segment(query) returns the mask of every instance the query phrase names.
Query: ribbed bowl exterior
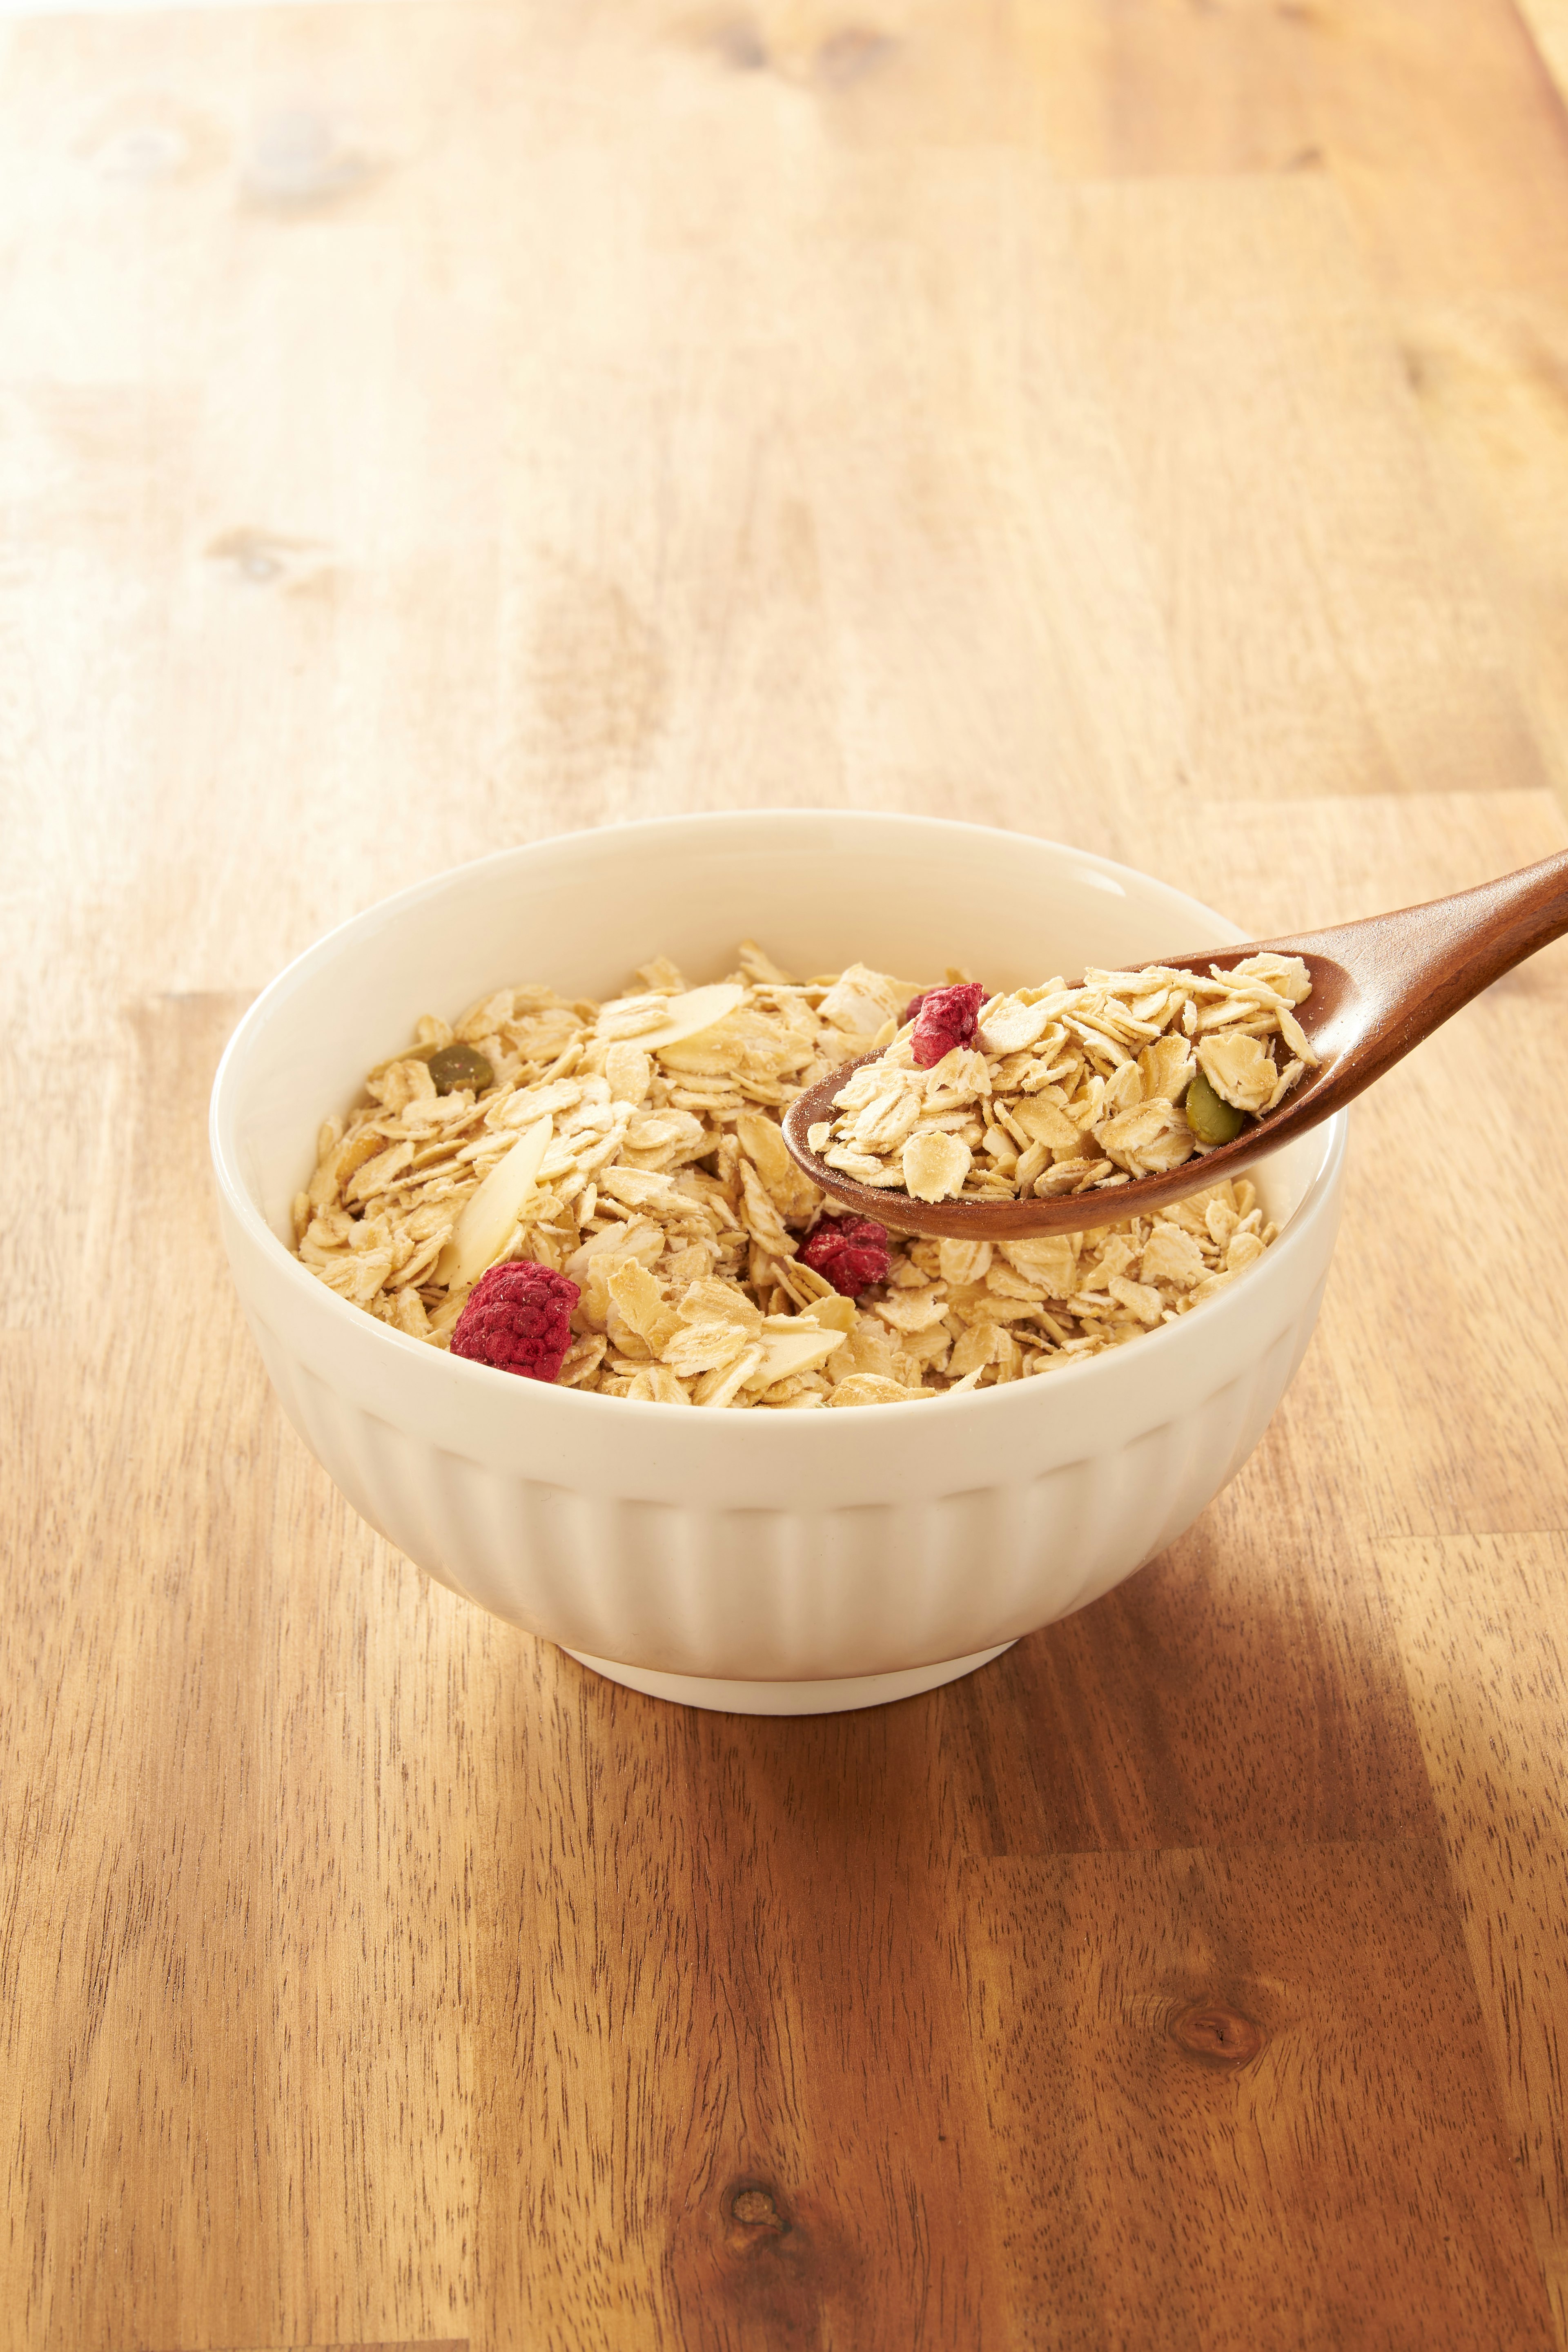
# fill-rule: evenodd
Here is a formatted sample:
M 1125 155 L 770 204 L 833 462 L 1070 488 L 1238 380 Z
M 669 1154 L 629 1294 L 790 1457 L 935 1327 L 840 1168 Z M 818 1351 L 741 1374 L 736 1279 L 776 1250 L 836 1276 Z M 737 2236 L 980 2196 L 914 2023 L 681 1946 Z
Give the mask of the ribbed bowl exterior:
M 1190 1317 L 1079 1367 L 931 1406 L 782 1414 L 685 1412 L 559 1391 L 441 1355 L 352 1307 L 304 1272 L 278 1236 L 307 1139 L 265 1164 L 279 1068 L 295 1069 L 288 1035 L 316 1036 L 323 1004 L 369 962 L 405 964 L 422 933 L 473 919 L 474 877 L 527 912 L 531 858 L 558 893 L 546 853 L 571 850 L 571 840 L 483 862 L 347 925 L 275 983 L 237 1031 L 214 1095 L 214 1144 L 226 1240 L 246 1313 L 288 1417 L 356 1511 L 430 1574 L 494 1613 L 571 1649 L 662 1673 L 752 1682 L 805 1682 L 876 1675 L 963 1656 L 1016 1637 L 1090 1601 L 1174 1540 L 1238 1469 L 1261 1435 L 1309 1344 L 1338 1225 L 1344 1145 L 1343 1118 L 1294 1148 L 1289 1218 L 1277 1245 L 1238 1283 Z M 856 825 L 918 839 L 932 859 L 952 852 L 951 835 L 1080 883 L 1088 866 L 1151 898 L 1145 923 L 1182 922 L 1178 937 L 1157 929 L 1142 955 L 1233 935 L 1230 925 L 1144 878 L 1047 844 L 906 819 L 863 817 Z M 679 847 L 681 825 L 718 829 L 733 842 L 740 908 L 721 917 L 724 940 L 771 927 L 745 896 L 749 851 L 773 862 L 780 827 L 806 843 L 835 819 L 805 812 L 621 828 L 644 879 Z M 478 943 L 468 997 L 510 978 L 555 975 L 539 952 L 500 964 Z M 306 1136 L 334 1098 L 300 1074 Z M 364 1022 L 355 1047 L 361 1069 L 389 1049 L 387 1032 Z M 612 957 L 599 990 L 622 981 L 626 959 Z M 602 860 L 608 835 L 576 836 Z

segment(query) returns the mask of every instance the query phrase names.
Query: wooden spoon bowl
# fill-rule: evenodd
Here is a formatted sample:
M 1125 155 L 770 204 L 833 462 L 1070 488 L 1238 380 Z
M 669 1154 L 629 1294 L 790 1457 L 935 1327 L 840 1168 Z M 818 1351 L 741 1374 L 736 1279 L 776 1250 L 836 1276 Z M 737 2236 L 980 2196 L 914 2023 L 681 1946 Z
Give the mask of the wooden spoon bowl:
M 809 1128 L 834 1116 L 833 1102 L 853 1071 L 879 1055 L 864 1055 L 833 1072 L 792 1104 L 784 1119 L 784 1140 L 795 1161 L 821 1189 L 857 1212 L 893 1230 L 942 1238 L 1001 1241 L 1088 1228 L 1152 1213 L 1241 1171 L 1333 1115 L 1493 981 L 1568 930 L 1568 853 L 1449 898 L 1316 932 L 1149 960 L 1153 963 L 1200 973 L 1226 970 L 1264 950 L 1303 959 L 1313 986 L 1295 1013 L 1320 1060 L 1274 1114 L 1248 1124 L 1235 1139 L 1172 1171 L 1053 1199 L 918 1201 L 901 1190 L 869 1187 L 825 1164 L 806 1142 Z

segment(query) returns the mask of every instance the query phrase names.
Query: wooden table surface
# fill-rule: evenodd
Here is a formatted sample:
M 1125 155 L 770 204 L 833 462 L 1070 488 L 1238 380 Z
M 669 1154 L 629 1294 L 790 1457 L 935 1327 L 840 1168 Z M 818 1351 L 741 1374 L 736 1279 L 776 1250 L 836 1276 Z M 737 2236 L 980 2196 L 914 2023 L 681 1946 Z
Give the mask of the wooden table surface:
M 219 1047 L 255 989 L 325 928 L 389 891 L 504 843 L 661 811 L 808 803 L 958 814 L 1126 856 L 1268 932 L 1408 902 L 1542 856 L 1568 838 L 1568 4 L 1447 0 L 375 0 L 0 23 L 0 763 L 5 798 L 4 1614 L 0 1626 L 0 2343 L 94 2352 L 238 2347 L 1545 2347 L 1568 2344 L 1568 949 L 1521 969 L 1417 1053 L 1354 1114 L 1348 1215 L 1318 1339 L 1261 1449 L 1186 1538 L 1115 1594 L 936 1696 L 837 1719 L 758 1722 L 662 1708 L 432 1587 L 358 1523 L 280 1418 L 238 1314 L 216 1239 L 203 1115 Z

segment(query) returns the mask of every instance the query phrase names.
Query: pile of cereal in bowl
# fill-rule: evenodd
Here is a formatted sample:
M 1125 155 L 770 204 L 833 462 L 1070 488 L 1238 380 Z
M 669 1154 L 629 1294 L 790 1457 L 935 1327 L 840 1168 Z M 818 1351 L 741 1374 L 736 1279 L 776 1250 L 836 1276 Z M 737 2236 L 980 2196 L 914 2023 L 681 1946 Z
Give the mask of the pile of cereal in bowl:
M 1185 1060 L 1187 1094 L 1202 1074 L 1221 1114 L 1265 1111 L 1300 1075 L 1305 1042 L 1289 1012 L 1295 978 L 1276 957 L 1238 992 L 1181 974 L 1089 975 L 1103 1009 L 1057 1003 L 1062 984 L 993 1001 L 961 971 L 928 991 L 863 966 L 797 982 L 748 941 L 729 980 L 693 989 L 665 958 L 638 971 L 639 992 L 600 1004 L 532 983 L 495 992 L 453 1024 L 427 1015 L 405 1050 L 371 1071 L 361 1105 L 322 1126 L 312 1181 L 293 1203 L 300 1260 L 341 1296 L 408 1336 L 512 1373 L 630 1401 L 778 1410 L 912 1402 L 1016 1381 L 1100 1353 L 1190 1312 L 1245 1272 L 1275 1237 L 1248 1181 L 1217 1182 L 1156 1216 L 1005 1244 L 913 1239 L 836 1210 L 789 1158 L 779 1123 L 790 1102 L 846 1062 L 887 1048 L 849 1087 L 888 1070 L 897 1090 L 868 1089 L 841 1114 L 861 1181 L 901 1185 L 910 1146 L 934 1137 L 956 1192 L 985 1198 L 1088 1189 L 1213 1148 L 1206 1099 L 1175 1134 L 1173 1072 Z M 1296 1057 L 1277 1068 L 1267 1042 L 1278 1035 Z M 1156 992 L 1170 1015 L 1149 1034 Z

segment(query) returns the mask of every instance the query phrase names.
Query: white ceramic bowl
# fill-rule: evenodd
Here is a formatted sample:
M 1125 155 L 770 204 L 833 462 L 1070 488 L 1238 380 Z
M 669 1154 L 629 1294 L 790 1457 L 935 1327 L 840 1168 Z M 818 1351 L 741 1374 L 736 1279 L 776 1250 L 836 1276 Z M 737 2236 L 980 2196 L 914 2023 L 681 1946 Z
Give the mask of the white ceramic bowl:
M 1024 1633 L 1092 1601 L 1179 1537 L 1247 1459 L 1302 1357 L 1319 1309 L 1338 1220 L 1345 1138 L 1343 1115 L 1261 1165 L 1256 1179 L 1281 1238 L 1243 1279 L 1189 1317 L 1077 1368 L 930 1405 L 803 1413 L 679 1411 L 556 1390 L 444 1355 L 357 1310 L 306 1272 L 289 1249 L 290 1200 L 309 1180 L 320 1118 L 355 1101 L 365 1069 L 397 1045 L 426 1010 L 450 1014 L 499 985 L 541 978 L 568 995 L 609 995 L 661 950 L 696 981 L 721 974 L 746 935 L 804 973 L 861 960 L 910 976 L 964 964 L 1000 988 L 1245 937 L 1215 912 L 1153 879 L 1067 847 L 984 828 L 892 815 L 801 811 L 677 817 L 546 840 L 440 876 L 366 911 L 310 949 L 262 993 L 231 1039 L 214 1087 L 210 1131 L 227 1249 L 245 1310 L 289 1420 L 359 1513 L 409 1557 L 450 1588 L 642 1691 L 741 1712 L 811 1713 L 903 1696 L 965 1673 Z

